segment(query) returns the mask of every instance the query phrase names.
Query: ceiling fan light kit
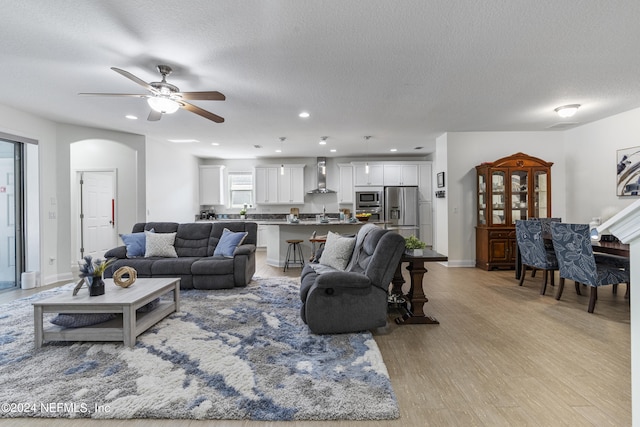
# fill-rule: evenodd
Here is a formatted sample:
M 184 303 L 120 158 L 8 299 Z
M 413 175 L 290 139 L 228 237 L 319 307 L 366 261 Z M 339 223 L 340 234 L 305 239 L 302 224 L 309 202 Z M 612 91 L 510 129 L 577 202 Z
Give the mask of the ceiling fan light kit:
M 180 104 L 172 99 L 158 96 L 159 97 L 151 97 L 147 98 L 148 105 L 154 110 L 161 113 L 168 114 L 172 114 L 176 112 L 180 108 Z
M 203 109 L 184 100 L 215 100 L 222 101 L 227 98 L 221 93 L 216 91 L 190 92 L 180 92 L 178 87 L 167 82 L 166 78 L 172 71 L 171 67 L 167 65 L 158 65 L 157 70 L 162 76 L 162 81 L 148 83 L 127 71 L 112 66 L 111 69 L 146 89 L 150 94 L 95 93 L 82 93 L 79 95 L 102 96 L 131 97 L 146 98 L 148 104 L 152 110 L 148 117 L 148 121 L 155 121 L 160 120 L 162 114 L 172 114 L 181 108 L 199 115 L 209 120 L 219 123 L 224 122 L 224 118 Z

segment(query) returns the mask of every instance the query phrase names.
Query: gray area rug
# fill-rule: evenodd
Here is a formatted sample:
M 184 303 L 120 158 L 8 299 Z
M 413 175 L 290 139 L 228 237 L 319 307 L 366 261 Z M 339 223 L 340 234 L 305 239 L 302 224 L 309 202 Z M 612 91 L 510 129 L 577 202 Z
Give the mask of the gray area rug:
M 312 335 L 300 319 L 298 287 L 292 279 L 256 279 L 248 288 L 210 291 L 181 291 L 181 311 L 163 320 L 139 337 L 134 349 L 115 343 L 47 343 L 39 350 L 34 350 L 32 301 L 63 292 L 72 292 L 72 284 L 0 306 L 0 417 L 45 417 L 125 419 L 136 418 L 185 419 L 320 420 L 362 420 L 399 418 L 399 409 L 380 352 L 370 333 L 324 336 Z

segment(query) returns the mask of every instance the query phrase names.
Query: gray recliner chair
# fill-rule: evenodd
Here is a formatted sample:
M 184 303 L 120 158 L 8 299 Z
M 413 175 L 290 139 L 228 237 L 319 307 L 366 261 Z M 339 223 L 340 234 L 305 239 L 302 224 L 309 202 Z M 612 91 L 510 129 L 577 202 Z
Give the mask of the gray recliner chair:
M 355 332 L 385 326 L 387 318 L 387 299 L 389 286 L 405 248 L 405 239 L 397 233 L 367 224 L 360 229 L 350 263 L 345 271 L 338 270 L 318 264 L 309 263 L 302 269 L 300 296 L 302 301 L 301 316 L 312 332 L 319 334 Z

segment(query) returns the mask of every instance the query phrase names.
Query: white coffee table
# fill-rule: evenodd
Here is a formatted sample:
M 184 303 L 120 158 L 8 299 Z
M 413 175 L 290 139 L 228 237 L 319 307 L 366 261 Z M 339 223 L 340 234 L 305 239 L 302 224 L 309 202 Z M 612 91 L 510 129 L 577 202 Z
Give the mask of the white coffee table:
M 105 295 L 90 297 L 87 288 L 82 289 L 74 297 L 71 290 L 65 294 L 34 302 L 34 315 L 35 347 L 40 348 L 44 341 L 122 341 L 126 346 L 135 347 L 136 337 L 170 314 L 179 311 L 180 278 L 138 278 L 130 288 L 123 288 L 114 284 L 112 279 L 105 279 Z M 45 329 L 43 325 L 43 313 L 118 313 L 115 319 L 96 325 L 77 328 L 66 328 L 53 325 Z M 173 300 L 162 299 L 160 304 L 154 310 L 144 313 L 137 313 L 136 310 L 159 297 L 173 292 Z

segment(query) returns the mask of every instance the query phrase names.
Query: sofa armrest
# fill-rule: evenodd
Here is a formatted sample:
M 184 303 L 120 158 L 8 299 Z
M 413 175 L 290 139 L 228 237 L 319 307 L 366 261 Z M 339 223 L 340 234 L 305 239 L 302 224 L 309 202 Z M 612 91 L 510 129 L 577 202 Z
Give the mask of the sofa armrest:
M 358 273 L 338 271 L 328 272 L 318 275 L 315 281 L 316 287 L 324 289 L 331 288 L 365 288 L 371 286 L 371 281 L 366 275 Z
M 123 245 L 109 250 L 105 252 L 104 257 L 105 259 L 114 258 L 123 259 L 127 258 L 126 246 Z
M 233 254 L 234 256 L 239 255 L 248 255 L 255 252 L 256 250 L 256 246 L 252 244 L 243 244 L 241 245 L 240 245 L 235 249 Z

